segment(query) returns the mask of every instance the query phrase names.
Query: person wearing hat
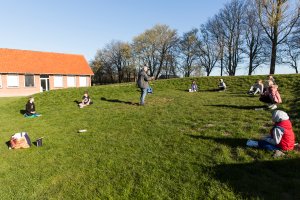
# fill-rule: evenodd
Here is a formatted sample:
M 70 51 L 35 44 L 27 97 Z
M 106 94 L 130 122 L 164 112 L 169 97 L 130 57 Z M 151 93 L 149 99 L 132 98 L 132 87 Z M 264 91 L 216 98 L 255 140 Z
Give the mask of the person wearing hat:
M 145 103 L 145 98 L 147 94 L 147 90 L 149 87 L 149 83 L 147 82 L 154 79 L 154 77 L 149 77 L 147 74 L 148 68 L 149 67 L 145 65 L 141 70 L 138 75 L 138 77 L 137 84 L 141 91 L 140 100 L 140 104 L 142 107 Z
M 262 149 L 271 150 L 278 150 L 289 151 L 294 149 L 295 143 L 295 135 L 293 131 L 292 124 L 287 113 L 283 111 L 279 110 L 275 110 L 272 114 L 272 120 L 274 123 L 274 125 L 270 131 L 270 134 L 265 137 L 261 140 L 257 141 L 252 140 L 248 140 L 246 144 L 248 146 L 257 147 Z

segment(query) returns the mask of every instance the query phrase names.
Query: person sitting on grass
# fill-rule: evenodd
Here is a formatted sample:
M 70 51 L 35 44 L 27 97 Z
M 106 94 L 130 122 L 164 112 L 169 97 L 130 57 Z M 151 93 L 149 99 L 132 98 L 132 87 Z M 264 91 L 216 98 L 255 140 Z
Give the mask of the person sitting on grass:
M 190 87 L 189 92 L 197 92 L 198 91 L 198 87 L 195 81 L 192 81 L 191 88 Z
M 92 104 L 92 102 L 89 96 L 87 90 L 86 92 L 85 90 L 84 95 L 82 98 L 82 102 L 80 103 L 79 104 L 79 108 L 82 108 L 91 104 Z
M 226 85 L 223 79 L 219 79 L 219 86 L 218 84 L 219 88 L 218 91 L 225 91 L 226 89 Z
M 37 117 L 41 116 L 40 114 L 36 113 L 34 99 L 33 97 L 29 97 L 29 99 L 25 107 L 25 112 L 24 116 L 27 117 Z
M 249 95 L 254 95 L 258 93 L 261 94 L 263 94 L 264 88 L 264 84 L 263 86 L 262 80 L 259 79 L 255 84 L 251 86 L 250 90 L 248 92 Z
M 273 84 L 273 82 L 271 81 L 269 81 L 269 86 L 265 92 L 260 96 L 259 100 L 265 103 L 267 103 L 269 108 L 272 109 L 276 109 L 278 104 L 282 103 L 282 100 L 280 94 L 278 90 L 278 86 Z
M 272 114 L 272 120 L 274 123 L 274 125 L 270 131 L 270 134 L 264 137 L 260 140 L 258 141 L 252 140 L 248 140 L 246 144 L 246 145 L 251 147 L 255 147 L 268 150 L 278 150 L 289 151 L 294 149 L 295 143 L 295 135 L 293 131 L 292 124 L 287 113 L 283 111 L 279 110 L 275 110 Z
M 269 86 L 269 82 L 271 82 L 275 85 L 276 85 L 274 77 L 272 75 L 268 75 L 267 78 L 264 83 L 264 91 L 266 91 Z

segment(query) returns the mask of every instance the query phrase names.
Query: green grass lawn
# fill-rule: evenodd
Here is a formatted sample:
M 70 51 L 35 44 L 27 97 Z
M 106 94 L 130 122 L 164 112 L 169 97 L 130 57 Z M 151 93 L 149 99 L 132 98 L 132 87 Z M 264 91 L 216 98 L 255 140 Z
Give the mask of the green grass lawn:
M 94 104 L 79 110 L 74 100 L 80 100 L 86 88 L 61 90 L 52 91 L 35 95 L 37 111 L 44 116 L 32 119 L 24 118 L 20 112 L 24 108 L 27 98 L 23 97 L 13 98 L 0 98 L 1 155 L 0 174 L 1 178 L 0 199 L 300 199 L 300 153 L 291 151 L 281 158 L 273 158 L 271 152 L 249 148 L 245 145 L 248 138 L 257 139 L 268 133 L 272 125 L 270 111 L 266 110 L 257 111 L 253 108 L 264 106 L 256 97 L 247 96 L 246 92 L 257 78 L 266 78 L 261 76 L 224 77 L 229 89 L 225 92 L 214 92 L 210 90 L 216 87 L 218 77 L 203 77 L 195 79 L 200 86 L 200 93 L 186 93 L 192 79 L 177 79 L 152 82 L 154 94 L 146 96 L 146 106 L 142 107 L 136 105 L 139 99 L 139 92 L 134 84 L 99 86 L 87 88 Z M 299 75 L 278 75 L 276 78 L 284 103 L 279 107 L 288 112 L 293 123 L 295 132 L 299 138 L 299 108 L 300 102 Z M 15 150 L 8 150 L 6 144 L 12 133 L 27 131 L 32 141 L 44 136 L 42 147 L 33 146 L 29 149 Z M 77 133 L 81 129 L 88 129 L 86 133 Z

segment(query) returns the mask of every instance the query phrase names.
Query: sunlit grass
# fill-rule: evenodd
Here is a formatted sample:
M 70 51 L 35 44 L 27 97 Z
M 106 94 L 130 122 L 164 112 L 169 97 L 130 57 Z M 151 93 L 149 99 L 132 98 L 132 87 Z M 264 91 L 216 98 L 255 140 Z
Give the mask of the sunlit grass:
M 248 148 L 244 145 L 248 138 L 260 138 L 263 134 L 267 134 L 272 124 L 270 120 L 270 112 L 266 110 L 258 111 L 253 109 L 264 105 L 255 97 L 250 97 L 245 94 L 249 87 L 259 77 L 224 77 L 229 87 L 226 92 L 210 92 L 217 85 L 218 77 L 203 77 L 196 79 L 201 91 L 197 93 L 186 93 L 192 79 L 180 79 L 157 81 L 151 84 L 154 90 L 154 94 L 146 96 L 146 107 L 138 107 L 139 91 L 134 84 L 101 86 L 87 88 L 94 104 L 80 110 L 73 100 L 80 100 L 85 88 L 53 91 L 35 95 L 37 111 L 44 115 L 40 118 L 26 119 L 19 112 L 24 108 L 27 98 L 0 98 L 0 121 L 2 146 L 0 147 L 1 157 L 0 174 L 1 178 L 0 199 L 232 199 L 249 198 L 270 199 L 299 197 L 299 154 L 295 152 L 289 153 L 286 157 L 274 159 L 271 152 Z M 285 102 L 281 107 L 292 115 L 292 122 L 299 120 L 298 111 L 298 91 L 293 89 L 299 84 L 299 76 L 284 75 L 276 77 Z M 32 140 L 44 136 L 44 146 L 21 150 L 8 150 L 5 143 L 12 134 L 21 131 L 27 131 Z M 88 129 L 86 133 L 78 133 L 78 129 Z M 299 126 L 294 124 L 298 136 Z M 284 167 L 284 171 L 279 170 Z

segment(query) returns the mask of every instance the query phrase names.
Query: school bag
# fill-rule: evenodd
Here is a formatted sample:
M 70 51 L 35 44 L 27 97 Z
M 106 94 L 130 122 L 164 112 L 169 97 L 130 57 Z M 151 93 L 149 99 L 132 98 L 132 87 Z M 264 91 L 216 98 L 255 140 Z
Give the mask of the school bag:
M 15 134 L 11 136 L 10 142 L 10 146 L 13 150 L 14 149 L 29 148 L 31 146 L 31 142 L 29 137 L 27 133 L 25 132 L 21 132 L 19 133 L 15 133 Z
M 149 86 L 147 89 L 147 93 L 153 93 L 152 87 Z

